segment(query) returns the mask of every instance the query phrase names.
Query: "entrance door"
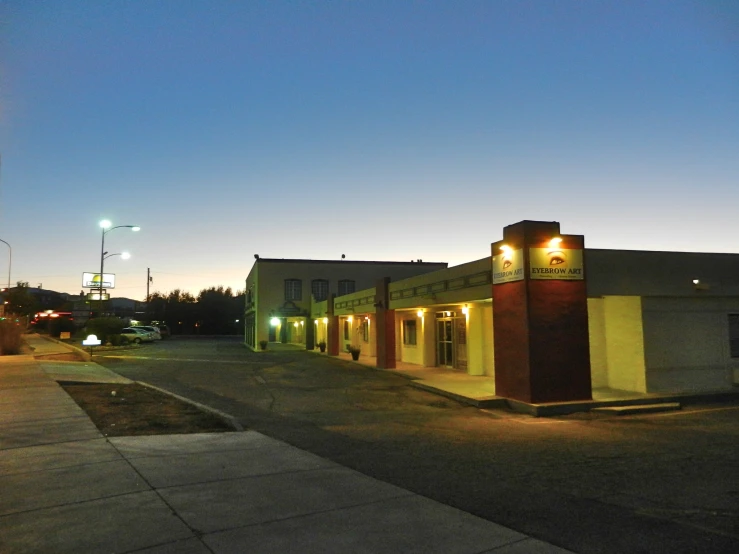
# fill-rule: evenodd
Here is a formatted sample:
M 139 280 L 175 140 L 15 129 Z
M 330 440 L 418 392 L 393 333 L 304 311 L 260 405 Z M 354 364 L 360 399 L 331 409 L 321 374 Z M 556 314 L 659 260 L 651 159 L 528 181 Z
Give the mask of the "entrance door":
M 454 312 L 445 311 L 437 314 L 436 324 L 437 352 L 437 366 L 463 370 L 467 371 L 466 317 L 457 317 Z
M 454 368 L 454 353 L 453 330 L 453 319 L 445 317 L 437 319 L 436 328 L 437 326 L 437 365 L 440 367 L 445 367 Z

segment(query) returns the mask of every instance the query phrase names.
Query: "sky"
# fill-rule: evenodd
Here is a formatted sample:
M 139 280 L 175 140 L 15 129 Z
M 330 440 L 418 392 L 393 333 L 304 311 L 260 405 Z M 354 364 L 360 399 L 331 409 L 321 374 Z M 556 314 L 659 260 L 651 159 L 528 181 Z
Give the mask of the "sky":
M 152 274 L 151 292 L 189 291 L 220 285 L 241 291 L 256 254 L 266 258 L 447 261 L 451 266 L 486 257 L 505 226 L 524 220 L 560 221 L 563 234 L 583 234 L 588 248 L 688 251 L 739 252 L 739 3 L 731 0 L 498 0 L 154 1 L 0 0 L 0 236 L 13 250 L 0 243 L 0 284 L 6 284 L 9 261 L 12 281 L 75 294 L 82 290 L 82 272 L 99 272 L 102 221 L 142 227 L 138 234 L 120 227 L 105 236 L 106 252 L 132 254 L 106 259 L 105 272 L 117 275 L 112 296 L 145 299 L 148 268 Z

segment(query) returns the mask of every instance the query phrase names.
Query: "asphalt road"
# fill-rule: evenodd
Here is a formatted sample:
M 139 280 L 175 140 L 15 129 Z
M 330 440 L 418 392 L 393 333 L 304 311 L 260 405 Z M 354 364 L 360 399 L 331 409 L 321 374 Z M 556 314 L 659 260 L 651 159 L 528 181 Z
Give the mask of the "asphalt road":
M 404 377 L 305 352 L 249 352 L 236 339 L 173 339 L 144 347 L 123 358 L 95 357 L 96 361 L 129 378 L 144 381 L 229 413 L 249 427 L 362 472 L 576 552 L 587 553 L 739 553 L 739 405 L 692 406 L 681 411 L 639 416 L 599 416 L 579 414 L 555 418 L 533 418 L 501 411 L 480 410 L 410 387 Z

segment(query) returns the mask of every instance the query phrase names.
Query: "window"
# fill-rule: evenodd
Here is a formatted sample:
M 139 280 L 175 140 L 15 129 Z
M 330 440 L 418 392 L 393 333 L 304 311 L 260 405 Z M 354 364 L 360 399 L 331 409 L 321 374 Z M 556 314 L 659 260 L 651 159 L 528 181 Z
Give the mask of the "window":
M 362 327 L 363 341 L 365 342 L 369 342 L 369 321 L 368 319 L 364 319 L 362 323 Z
M 343 325 L 344 340 L 350 340 L 350 325 L 348 320 L 344 320 Z
M 338 296 L 341 296 L 355 292 L 355 281 L 351 280 L 338 280 Z
M 313 279 L 311 286 L 311 291 L 313 296 L 316 301 L 325 301 L 328 297 L 328 281 L 324 279 Z
M 416 320 L 403 320 L 403 344 L 409 346 L 417 344 L 416 331 Z
M 728 314 L 729 330 L 729 336 L 730 356 L 733 358 L 739 358 L 739 314 Z
M 285 279 L 285 301 L 302 301 L 302 281 L 299 279 Z

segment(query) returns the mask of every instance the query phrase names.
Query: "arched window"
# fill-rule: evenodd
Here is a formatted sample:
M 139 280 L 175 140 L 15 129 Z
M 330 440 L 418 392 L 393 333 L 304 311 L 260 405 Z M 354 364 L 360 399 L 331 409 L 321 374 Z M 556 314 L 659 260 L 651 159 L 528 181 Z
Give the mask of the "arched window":
M 328 297 L 328 280 L 322 279 L 314 279 L 311 284 L 311 291 L 313 296 L 316 301 L 325 301 Z
M 349 294 L 355 292 L 355 280 L 338 280 L 338 296 Z
M 302 301 L 302 280 L 298 279 L 285 279 L 285 301 Z

